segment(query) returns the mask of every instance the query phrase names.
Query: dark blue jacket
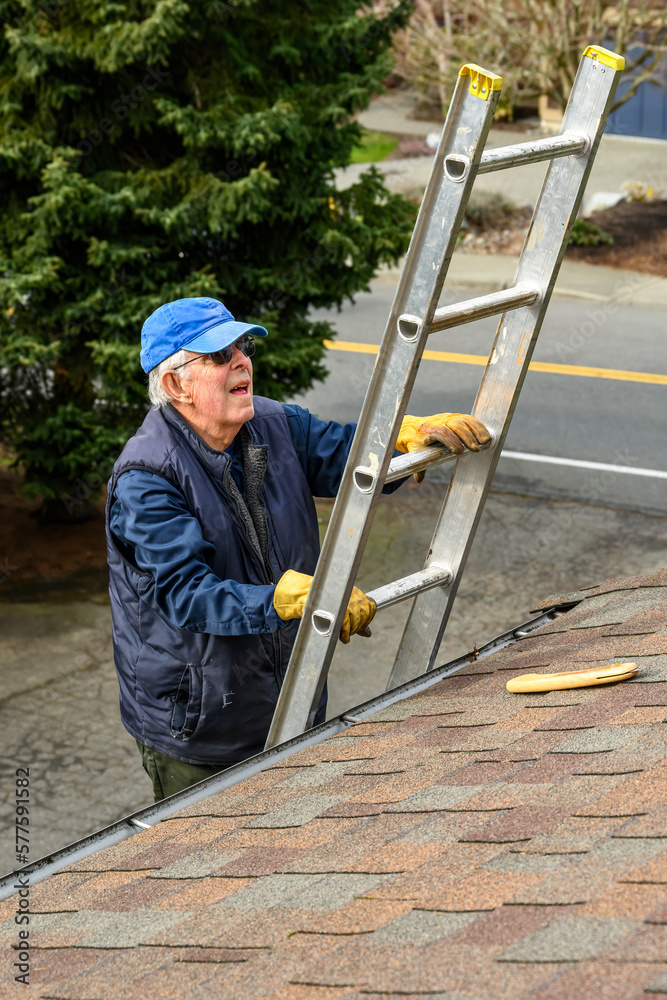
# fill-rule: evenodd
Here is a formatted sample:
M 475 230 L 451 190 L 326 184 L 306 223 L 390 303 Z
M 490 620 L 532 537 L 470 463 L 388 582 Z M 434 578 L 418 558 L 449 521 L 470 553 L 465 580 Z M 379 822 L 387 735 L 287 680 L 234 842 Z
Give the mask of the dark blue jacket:
M 272 607 L 275 584 L 287 569 L 313 574 L 319 553 L 319 537 L 313 495 L 332 496 L 336 493 L 356 426 L 321 422 L 306 411 L 255 396 L 255 416 L 247 424 L 242 465 L 239 438 L 226 453 L 212 450 L 171 407 L 151 412 L 117 459 L 109 485 L 107 532 L 115 661 L 119 675 L 121 718 L 127 730 L 140 741 L 172 757 L 195 764 L 225 766 L 262 751 L 299 622 L 283 622 Z M 257 532 L 234 498 L 240 495 L 261 506 Z

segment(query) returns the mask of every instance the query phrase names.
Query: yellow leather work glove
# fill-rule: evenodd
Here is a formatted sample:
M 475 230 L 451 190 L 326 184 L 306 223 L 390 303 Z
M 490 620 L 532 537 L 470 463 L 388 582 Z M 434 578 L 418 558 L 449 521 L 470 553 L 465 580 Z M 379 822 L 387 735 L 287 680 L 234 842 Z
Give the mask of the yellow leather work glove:
M 282 575 L 275 588 L 273 604 L 278 616 L 285 621 L 302 617 L 312 580 L 312 576 L 289 570 Z
M 375 614 L 377 608 L 376 603 L 355 585 L 350 596 L 339 639 L 345 644 L 349 643 L 351 635 L 359 633 L 370 636 L 370 630 L 366 631 Z
M 403 419 L 396 444 L 397 450 L 406 453 L 435 444 L 442 444 L 451 453 L 460 454 L 467 448 L 472 451 L 477 451 L 490 440 L 490 435 L 485 426 L 478 420 L 470 415 L 455 413 L 443 413 L 425 417 L 418 417 L 407 415 Z M 417 472 L 414 477 L 419 483 L 424 477 L 424 472 Z
M 284 621 L 302 617 L 313 577 L 288 569 L 276 584 L 273 603 L 278 616 Z M 349 643 L 351 635 L 364 631 L 370 623 L 376 611 L 376 603 L 355 586 L 349 600 L 340 635 L 341 642 Z

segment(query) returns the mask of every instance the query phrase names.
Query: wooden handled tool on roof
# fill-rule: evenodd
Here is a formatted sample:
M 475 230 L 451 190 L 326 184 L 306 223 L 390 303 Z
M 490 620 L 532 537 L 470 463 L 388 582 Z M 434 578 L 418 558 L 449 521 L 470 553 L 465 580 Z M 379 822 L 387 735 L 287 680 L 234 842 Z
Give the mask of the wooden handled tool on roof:
M 639 668 L 636 663 L 620 663 L 598 668 L 549 674 L 539 674 L 531 673 L 518 676 L 508 681 L 506 685 L 508 692 L 515 693 L 545 692 L 555 690 L 564 690 L 582 687 L 598 685 L 615 682 L 631 678 L 635 676 Z

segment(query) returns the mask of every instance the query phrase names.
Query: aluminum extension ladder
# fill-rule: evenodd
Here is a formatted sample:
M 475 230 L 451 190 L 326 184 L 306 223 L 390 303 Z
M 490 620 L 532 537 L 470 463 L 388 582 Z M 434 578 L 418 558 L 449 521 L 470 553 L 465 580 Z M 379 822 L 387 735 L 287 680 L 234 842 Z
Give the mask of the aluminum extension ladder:
M 380 610 L 415 597 L 391 674 L 388 689 L 432 669 L 489 489 L 624 64 L 623 58 L 599 46 L 588 46 L 582 58 L 559 135 L 482 153 L 500 93 L 502 79 L 474 64 L 463 66 L 460 74 L 389 317 L 267 741 L 267 748 L 297 735 L 312 725 L 383 484 L 453 459 L 456 465 L 423 570 L 370 592 Z M 391 458 L 429 333 L 503 313 L 472 412 L 491 431 L 492 441 L 482 452 L 452 456 L 439 445 Z M 543 160 L 550 162 L 511 288 L 441 308 L 437 305 L 476 174 Z

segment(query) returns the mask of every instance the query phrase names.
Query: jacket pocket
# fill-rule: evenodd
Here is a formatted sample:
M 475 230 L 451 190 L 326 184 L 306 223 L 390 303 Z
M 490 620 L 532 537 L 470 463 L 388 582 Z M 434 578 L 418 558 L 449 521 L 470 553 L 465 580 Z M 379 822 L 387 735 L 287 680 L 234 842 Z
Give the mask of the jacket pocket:
M 194 733 L 200 721 L 202 705 L 202 667 L 188 664 L 182 672 L 176 693 L 171 698 L 173 705 L 170 728 L 170 734 L 172 738 L 188 741 Z

